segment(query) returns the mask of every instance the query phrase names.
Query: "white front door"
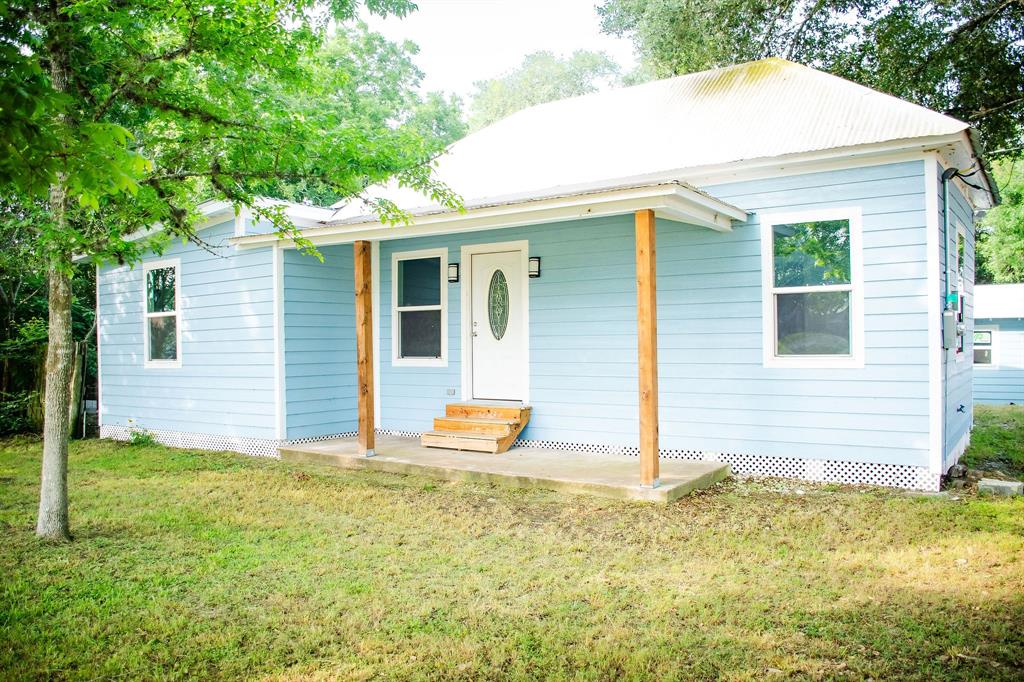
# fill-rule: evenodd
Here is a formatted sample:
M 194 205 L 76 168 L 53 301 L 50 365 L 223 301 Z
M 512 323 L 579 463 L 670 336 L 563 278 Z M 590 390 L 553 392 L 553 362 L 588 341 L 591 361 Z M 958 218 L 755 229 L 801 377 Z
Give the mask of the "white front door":
M 525 255 L 521 249 L 471 254 L 470 328 L 472 379 L 472 399 L 493 400 L 525 400 L 528 370 L 526 348 L 528 331 L 524 297 Z

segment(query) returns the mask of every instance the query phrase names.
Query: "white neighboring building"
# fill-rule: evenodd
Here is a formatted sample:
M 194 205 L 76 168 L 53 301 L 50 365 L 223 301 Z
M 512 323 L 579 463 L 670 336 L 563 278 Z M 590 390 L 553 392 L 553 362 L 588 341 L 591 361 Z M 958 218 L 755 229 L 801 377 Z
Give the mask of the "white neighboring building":
M 973 334 L 974 350 L 974 399 L 976 403 L 1001 404 L 1024 404 L 1024 283 L 1015 284 L 977 285 L 975 289 L 975 325 Z

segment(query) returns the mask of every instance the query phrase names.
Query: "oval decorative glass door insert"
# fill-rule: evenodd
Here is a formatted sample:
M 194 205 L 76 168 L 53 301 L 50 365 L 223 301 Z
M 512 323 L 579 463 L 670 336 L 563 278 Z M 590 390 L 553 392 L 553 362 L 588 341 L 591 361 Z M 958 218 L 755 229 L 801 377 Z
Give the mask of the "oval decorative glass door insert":
M 509 310 L 509 299 L 507 282 L 502 270 L 498 269 L 494 272 L 490 281 L 488 292 L 488 312 L 490 328 L 495 339 L 501 340 L 507 329 Z

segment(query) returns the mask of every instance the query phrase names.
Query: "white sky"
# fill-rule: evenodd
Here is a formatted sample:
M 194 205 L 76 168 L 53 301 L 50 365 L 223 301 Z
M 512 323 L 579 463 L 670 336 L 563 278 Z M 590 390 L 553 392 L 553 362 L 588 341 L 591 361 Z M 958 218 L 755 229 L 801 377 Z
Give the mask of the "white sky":
M 611 37 L 600 32 L 600 21 L 595 8 L 597 0 L 418 0 L 419 9 L 403 19 L 364 16 L 370 28 L 397 42 L 410 40 L 421 47 L 415 62 L 425 74 L 423 89 L 427 91 L 440 90 L 457 93 L 467 103 L 475 81 L 496 77 L 516 67 L 527 54 L 546 49 L 560 56 L 567 56 L 577 49 L 604 51 L 626 71 L 636 65 L 630 40 Z

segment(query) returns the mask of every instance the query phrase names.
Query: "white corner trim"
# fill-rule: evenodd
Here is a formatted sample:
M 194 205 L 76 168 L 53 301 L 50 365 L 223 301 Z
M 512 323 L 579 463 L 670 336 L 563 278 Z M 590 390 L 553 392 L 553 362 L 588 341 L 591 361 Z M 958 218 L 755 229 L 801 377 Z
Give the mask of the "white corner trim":
M 860 206 L 838 206 L 792 212 L 764 213 L 759 215 L 761 230 L 763 366 L 774 368 L 815 369 L 863 368 L 865 361 L 864 336 L 864 305 L 862 212 Z M 845 220 L 849 222 L 850 235 L 851 285 L 827 285 L 803 287 L 785 287 L 792 292 L 806 291 L 811 292 L 850 291 L 850 311 L 851 355 L 780 356 L 775 353 L 776 333 L 776 317 L 774 288 L 773 226 L 779 224 L 818 221 L 822 220 Z
M 940 197 L 938 174 L 942 165 L 938 154 L 929 154 L 924 158 L 926 244 L 928 340 L 927 351 L 928 368 L 929 460 L 929 469 L 932 474 L 941 474 L 944 456 L 942 451 L 945 406 L 943 402 L 943 368 L 945 352 L 942 347 L 942 294 L 941 271 L 942 261 L 941 250 Z
M 277 440 L 283 440 L 286 436 L 285 381 L 284 352 L 284 284 L 283 251 L 280 245 L 275 244 L 272 250 L 273 323 L 274 363 L 275 431 Z
M 392 366 L 399 367 L 448 367 L 448 287 L 447 278 L 448 248 L 436 248 L 392 253 L 391 268 Z M 441 358 L 400 358 L 398 291 L 397 281 L 398 275 L 398 262 L 405 260 L 423 259 L 426 258 L 440 258 L 440 290 Z M 439 306 L 409 306 L 405 310 L 415 310 L 419 309 L 432 310 Z
M 95 346 L 97 370 L 97 426 L 102 427 L 103 404 L 102 371 L 102 360 L 100 344 L 102 335 L 102 323 L 100 290 L 101 288 L 101 269 L 98 263 L 95 266 Z
M 180 258 L 143 261 L 142 276 L 142 305 L 143 347 L 143 365 L 145 369 L 176 369 L 182 366 L 183 347 L 182 342 L 182 329 L 184 325 L 184 317 L 182 307 L 182 300 L 181 263 Z M 147 309 L 148 293 L 148 271 L 165 268 L 173 268 L 175 272 L 175 309 L 173 313 L 148 313 Z M 149 338 L 149 318 L 162 316 L 175 316 L 176 344 L 177 356 L 175 360 L 153 360 L 149 358 L 150 345 Z
M 524 337 L 524 361 L 526 369 L 521 400 L 528 405 L 530 400 L 530 365 L 529 264 L 529 240 L 517 240 L 504 242 L 462 245 L 460 251 L 460 289 L 461 383 L 461 401 L 474 401 L 473 392 L 472 314 L 472 255 L 505 251 L 519 251 L 521 255 L 521 288 Z
M 381 360 L 382 346 L 380 332 L 381 297 L 380 278 L 380 241 L 372 241 L 371 246 L 371 289 L 372 311 L 372 331 L 373 343 L 374 413 L 375 428 L 381 428 L 382 421 L 381 406 Z
M 251 218 L 251 211 L 246 207 L 240 207 L 235 214 L 234 231 L 234 236 L 239 237 L 244 236 L 247 232 L 247 227 L 248 223 Z

